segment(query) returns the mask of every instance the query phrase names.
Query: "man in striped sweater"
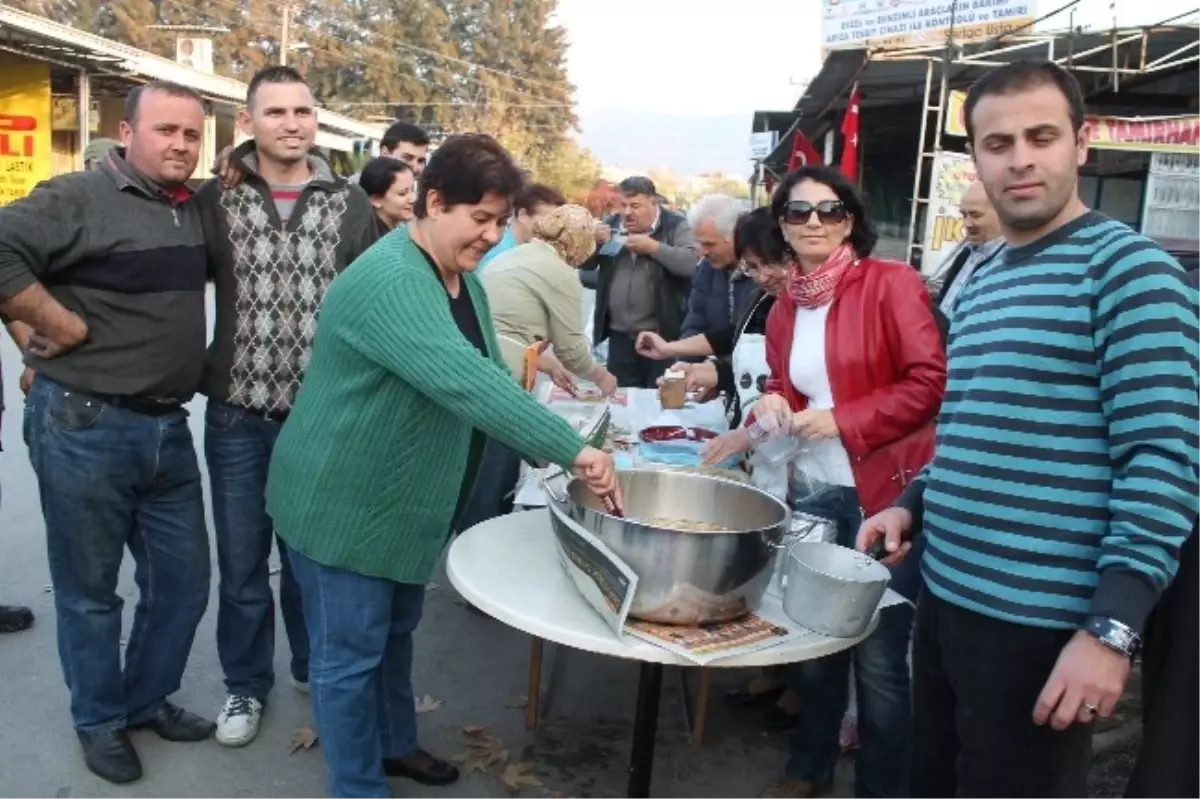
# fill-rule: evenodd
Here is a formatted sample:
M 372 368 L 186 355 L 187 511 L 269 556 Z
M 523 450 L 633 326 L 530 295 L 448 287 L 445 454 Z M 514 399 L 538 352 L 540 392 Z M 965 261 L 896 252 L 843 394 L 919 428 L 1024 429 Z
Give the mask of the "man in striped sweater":
M 1084 206 L 1077 196 L 1077 170 L 1088 158 L 1082 94 L 1074 78 L 1054 64 L 1017 63 L 993 70 L 971 87 L 965 106 L 968 138 L 980 179 L 1000 217 L 1008 249 L 973 275 L 952 312 L 947 384 L 934 460 L 896 504 L 862 525 L 860 548 L 884 536 L 893 562 L 909 551 L 902 534 L 921 528 L 927 540 L 922 564 L 925 583 L 914 634 L 914 750 L 912 796 L 1085 796 L 1093 720 L 1110 714 L 1124 689 L 1146 616 L 1177 570 L 1179 550 L 1197 518 L 1197 316 L 1194 293 L 1178 264 L 1148 239 Z

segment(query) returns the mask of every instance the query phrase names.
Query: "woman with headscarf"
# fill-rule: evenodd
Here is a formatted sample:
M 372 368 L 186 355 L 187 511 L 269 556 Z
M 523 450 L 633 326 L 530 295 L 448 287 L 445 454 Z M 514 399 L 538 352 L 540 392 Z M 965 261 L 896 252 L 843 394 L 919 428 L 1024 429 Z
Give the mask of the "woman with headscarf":
M 752 415 L 772 414 L 805 441 L 806 451 L 793 462 L 790 477 L 793 508 L 834 523 L 838 543 L 852 548 L 862 519 L 888 507 L 933 455 L 935 421 L 946 386 L 946 359 L 930 298 L 919 273 L 909 265 L 872 257 L 876 237 L 858 191 L 839 171 L 812 165 L 788 174 L 774 194 L 771 207 L 795 256 L 795 266 L 767 321 L 766 348 L 770 377 Z M 839 729 L 849 702 L 849 674 L 853 662 L 861 748 L 856 759 L 856 796 L 906 796 L 911 719 L 910 674 L 907 659 L 914 615 L 912 607 L 902 603 L 882 610 L 876 630 L 852 650 L 789 667 L 788 674 L 803 707 L 793 739 L 785 780 L 770 796 L 813 796 L 830 785 L 839 752 Z M 893 570 L 891 587 L 912 601 L 920 585 L 918 557 L 910 557 Z
M 488 296 L 497 337 L 504 360 L 518 381 L 524 381 L 526 348 L 541 341 L 553 346 L 553 355 L 544 352 L 540 365 L 560 387 L 573 388 L 574 376 L 593 382 L 606 394 L 612 394 L 618 386 L 615 378 L 592 358 L 583 315 L 583 291 L 577 269 L 595 250 L 594 222 L 588 210 L 578 205 L 563 205 L 535 220 L 532 240 L 497 255 L 480 278 Z M 520 475 L 520 457 L 499 442 L 488 441 L 480 476 L 469 505 L 456 526 L 460 531 L 512 510 L 512 493 Z
M 399 225 L 409 222 L 414 216 L 415 190 L 415 176 L 411 168 L 400 160 L 382 155 L 369 161 L 360 175 L 359 185 L 368 195 L 375 212 L 380 236 L 389 232 Z

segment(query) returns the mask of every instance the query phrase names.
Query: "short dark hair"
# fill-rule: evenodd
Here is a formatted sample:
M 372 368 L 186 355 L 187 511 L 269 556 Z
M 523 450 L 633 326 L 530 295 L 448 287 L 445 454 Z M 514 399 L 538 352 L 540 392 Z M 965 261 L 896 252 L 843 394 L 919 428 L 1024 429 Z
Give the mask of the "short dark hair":
M 386 156 L 374 157 L 366 163 L 360 175 L 359 186 L 370 196 L 380 196 L 386 193 L 391 187 L 396 175 L 412 171 L 408 165 L 397 159 Z
M 430 144 L 430 136 L 425 130 L 414 124 L 406 122 L 397 122 L 388 127 L 381 141 L 381 147 L 386 148 L 390 151 L 395 149 L 401 142 L 407 142 L 420 146 L 426 146 Z
M 735 257 L 741 260 L 746 253 L 751 253 L 766 263 L 773 264 L 783 263 L 788 257 L 788 248 L 780 226 L 773 215 L 771 207 L 760 207 L 739 216 L 736 223 L 733 236 Z
M 297 83 L 307 85 L 307 81 L 301 73 L 293 67 L 282 65 L 274 65 L 261 69 L 255 73 L 248 84 L 246 100 L 247 106 L 252 105 L 254 97 L 259 87 L 263 84 L 280 84 Z
M 521 210 L 531 214 L 538 205 L 544 204 L 557 207 L 566 205 L 567 201 L 563 194 L 556 189 L 547 185 L 538 183 L 527 184 L 514 198 L 514 211 Z
M 658 198 L 658 193 L 655 185 L 652 180 L 647 177 L 639 176 L 634 176 L 622 180 L 618 185 L 618 189 L 620 193 L 626 196 L 635 196 L 639 195 L 654 198 Z
M 858 257 L 865 258 L 871 254 L 877 242 L 878 237 L 867 216 L 864 203 L 857 189 L 839 170 L 825 166 L 813 165 L 802 167 L 788 174 L 780 183 L 772 197 L 771 212 L 777 224 L 781 224 L 793 188 L 804 181 L 812 181 L 826 186 L 832 190 L 853 218 L 853 223 L 849 241 Z
M 524 178 L 508 151 L 491 136 L 480 133 L 451 135 L 435 150 L 421 176 L 414 212 L 417 218 L 423 218 L 428 214 L 427 202 L 430 191 L 437 191 L 446 207 L 452 207 L 459 204 L 477 204 L 489 193 L 511 198 L 515 197 L 524 185 Z
M 974 127 L 972 117 L 974 109 L 983 97 L 991 95 L 1009 95 L 1048 85 L 1057 88 L 1067 100 L 1073 131 L 1078 133 L 1084 123 L 1085 107 L 1082 91 L 1076 77 L 1052 61 L 1035 62 L 1019 61 L 986 71 L 969 89 L 964 104 L 964 117 L 968 143 L 974 144 Z
M 141 100 L 144 95 L 149 92 L 156 92 L 165 94 L 169 96 L 192 99 L 203 105 L 203 98 L 197 91 L 181 84 L 169 81 L 155 81 L 136 86 L 126 95 L 123 112 L 124 121 L 131 125 L 136 122 Z

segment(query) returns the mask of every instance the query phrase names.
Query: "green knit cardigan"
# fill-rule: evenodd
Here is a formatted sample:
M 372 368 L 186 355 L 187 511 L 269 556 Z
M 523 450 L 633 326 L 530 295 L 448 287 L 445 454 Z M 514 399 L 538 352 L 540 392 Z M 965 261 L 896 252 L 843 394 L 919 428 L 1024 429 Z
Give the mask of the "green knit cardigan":
M 585 444 L 568 423 L 542 406 L 516 383 L 501 359 L 484 289 L 473 273 L 462 276 L 487 342 L 487 359 L 461 334 L 452 317 L 444 285 L 406 231 L 400 228 L 380 240 L 334 280 L 326 294 L 304 383 L 274 449 L 266 494 L 268 511 L 286 544 L 320 564 L 405 583 L 423 583 L 429 580 L 450 534 L 454 515 L 475 483 L 482 432 L 525 455 L 569 467 Z

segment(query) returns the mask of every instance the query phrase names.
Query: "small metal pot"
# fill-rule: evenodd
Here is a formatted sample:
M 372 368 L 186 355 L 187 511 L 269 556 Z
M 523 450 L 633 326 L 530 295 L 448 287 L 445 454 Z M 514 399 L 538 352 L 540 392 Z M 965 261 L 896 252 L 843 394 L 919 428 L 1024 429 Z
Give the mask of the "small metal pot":
M 547 487 L 548 502 L 603 542 L 638 575 L 638 585 L 629 616 L 657 623 L 692 625 L 731 620 L 758 609 L 770 580 L 774 550 L 788 528 L 789 509 L 783 502 L 749 485 L 695 474 L 654 469 L 619 471 L 626 518 L 612 516 L 584 482 L 574 478 L 562 494 Z M 721 525 L 731 532 L 695 532 L 655 527 L 637 521 L 658 517 L 685 519 Z M 551 511 L 552 524 L 560 523 Z
M 800 541 L 786 551 L 785 585 L 783 599 L 784 611 L 792 621 L 805 628 L 831 637 L 848 638 L 858 637 L 867 630 L 878 608 L 890 579 L 890 572 L 885 566 L 857 551 L 831 543 Z

